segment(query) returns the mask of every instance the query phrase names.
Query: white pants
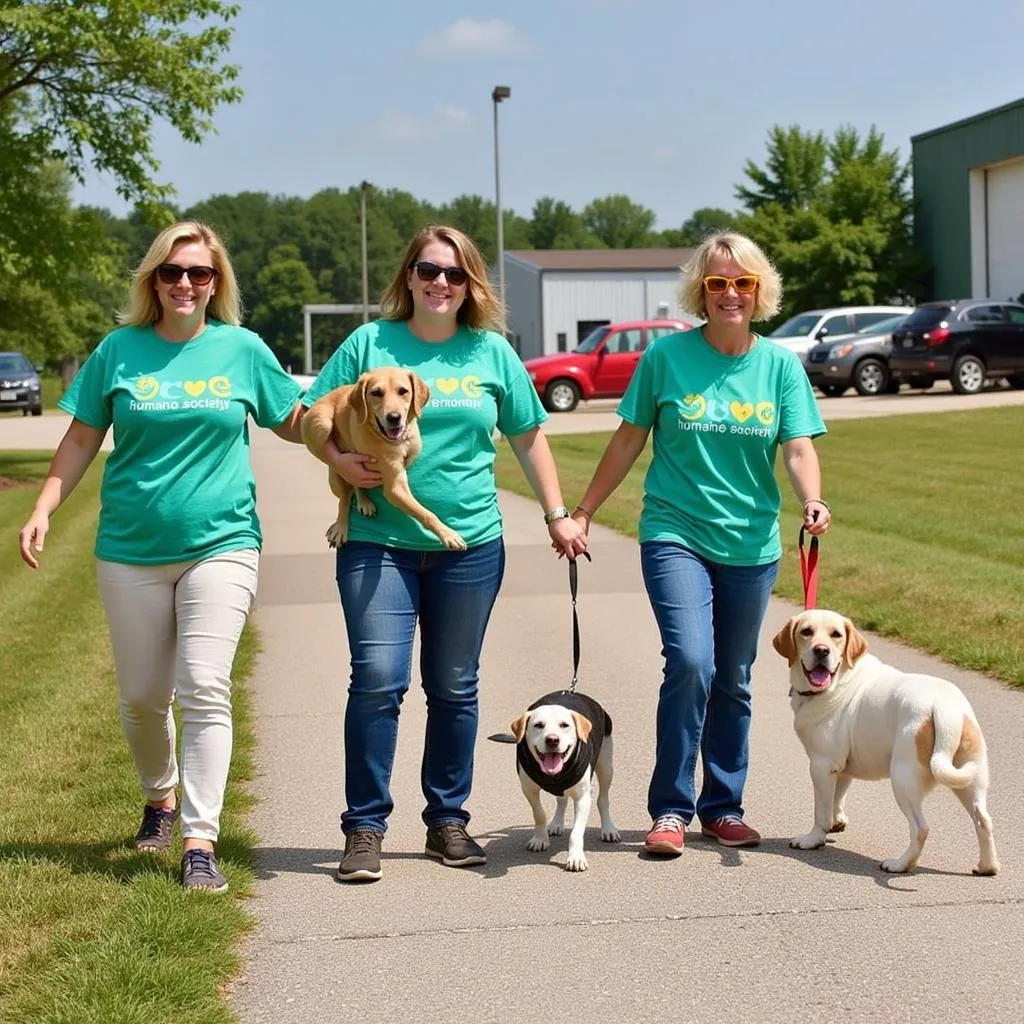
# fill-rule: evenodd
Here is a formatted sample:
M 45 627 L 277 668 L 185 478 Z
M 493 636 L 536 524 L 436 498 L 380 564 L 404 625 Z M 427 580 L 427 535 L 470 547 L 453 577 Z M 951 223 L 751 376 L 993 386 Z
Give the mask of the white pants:
M 97 577 L 109 624 L 119 690 L 121 720 L 147 802 L 160 802 L 173 792 L 179 780 L 173 702 L 177 698 L 182 717 L 180 826 L 182 837 L 216 841 L 232 749 L 230 674 L 240 636 L 257 588 L 259 551 L 245 548 L 198 561 L 148 566 L 99 561 Z

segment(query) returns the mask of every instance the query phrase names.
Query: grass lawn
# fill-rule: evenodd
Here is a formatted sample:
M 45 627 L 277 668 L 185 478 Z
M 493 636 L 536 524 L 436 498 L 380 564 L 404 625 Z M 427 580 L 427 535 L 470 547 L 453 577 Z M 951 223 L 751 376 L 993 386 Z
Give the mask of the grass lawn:
M 107 627 L 95 586 L 93 555 L 101 465 L 95 465 L 54 519 L 40 568 L 35 574 L 22 564 L 13 539 L 29 513 L 51 455 L 47 452 L 0 453 L 0 616 L 4 643 L 0 644 L 0 769 L 0 922 L 0 1021 L 39 1024 L 149 1024 L 184 1021 L 220 1022 L 234 1019 L 222 998 L 223 987 L 238 968 L 237 939 L 252 923 L 240 900 L 251 888 L 253 838 L 243 818 L 252 801 L 245 783 L 251 778 L 253 741 L 243 687 L 235 689 L 235 754 L 218 855 L 236 898 L 182 893 L 176 879 L 180 848 L 168 857 L 136 854 L 131 843 L 143 805 L 120 726 Z M 249 673 L 257 650 L 254 635 L 246 631 L 236 665 L 236 681 Z
M 1020 451 L 1021 409 L 1008 408 L 835 422 L 816 443 L 823 468 L 825 494 L 834 511 L 834 526 L 821 545 L 819 605 L 844 612 L 863 628 L 897 639 L 963 667 L 983 672 L 1024 688 L 1024 460 Z M 583 493 L 610 435 L 604 434 L 550 436 L 567 504 L 571 506 Z M 650 459 L 650 443 L 621 486 L 599 511 L 596 521 L 634 537 L 641 504 L 643 477 Z M 781 521 L 784 555 L 775 593 L 799 604 L 803 600 L 796 543 L 801 518 L 780 461 L 779 475 L 785 501 Z M 530 493 L 509 446 L 502 444 L 497 467 L 500 486 L 524 495 Z

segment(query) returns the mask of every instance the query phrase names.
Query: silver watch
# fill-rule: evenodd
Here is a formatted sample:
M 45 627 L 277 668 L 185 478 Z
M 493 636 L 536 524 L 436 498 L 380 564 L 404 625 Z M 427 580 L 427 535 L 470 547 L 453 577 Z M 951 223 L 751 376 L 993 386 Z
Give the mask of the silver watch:
M 567 518 L 571 515 L 565 506 L 559 506 L 545 513 L 543 518 L 546 525 L 560 519 Z

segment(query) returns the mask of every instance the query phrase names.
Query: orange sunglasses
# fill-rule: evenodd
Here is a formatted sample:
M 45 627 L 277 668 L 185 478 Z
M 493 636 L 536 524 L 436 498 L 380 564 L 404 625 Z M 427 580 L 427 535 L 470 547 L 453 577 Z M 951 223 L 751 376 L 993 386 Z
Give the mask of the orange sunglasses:
M 731 283 L 738 294 L 749 294 L 755 291 L 759 282 L 758 275 L 749 274 L 732 278 L 716 275 L 704 276 L 703 281 L 704 287 L 709 294 L 720 294 L 726 292 Z

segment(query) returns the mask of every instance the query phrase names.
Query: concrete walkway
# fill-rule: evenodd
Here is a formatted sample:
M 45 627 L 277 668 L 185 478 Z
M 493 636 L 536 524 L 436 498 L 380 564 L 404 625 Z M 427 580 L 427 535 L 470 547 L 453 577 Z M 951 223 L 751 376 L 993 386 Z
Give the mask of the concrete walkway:
M 341 844 L 341 727 L 348 667 L 332 557 L 322 538 L 333 509 L 322 466 L 265 432 L 257 432 L 254 454 L 266 541 L 256 618 L 265 646 L 253 681 L 263 802 L 255 814 L 261 878 L 252 908 L 261 924 L 244 948 L 248 971 L 233 988 L 232 1001 L 244 1024 L 327 1021 L 484 1022 L 554 1017 L 580 1022 L 643 1020 L 686 1021 L 1017 1021 L 1024 1018 L 1024 982 L 1014 966 L 1024 935 L 1016 811 L 1024 801 L 1020 767 L 1022 695 L 976 674 L 960 672 L 880 639 L 871 641 L 874 652 L 905 667 L 945 673 L 968 692 L 990 739 L 994 785 L 990 803 L 1004 872 L 992 880 L 971 877 L 977 854 L 973 828 L 953 796 L 940 791 L 927 804 L 932 831 L 920 869 L 906 877 L 884 876 L 876 863 L 906 845 L 906 825 L 885 783 L 854 785 L 850 829 L 822 851 L 792 852 L 786 840 L 810 826 L 812 805 L 806 758 L 792 730 L 786 667 L 766 642 L 794 609 L 772 602 L 755 673 L 755 712 L 746 815 L 766 836 L 756 851 L 726 850 L 690 834 L 685 855 L 671 862 L 649 860 L 641 853 L 661 659 L 634 542 L 595 526 L 592 537 L 593 564 L 581 565 L 582 689 L 603 701 L 614 717 L 617 761 L 611 808 L 624 840 L 618 847 L 599 843 L 595 811 L 585 840 L 591 870 L 579 876 L 564 872 L 566 838 L 555 838 L 547 854 L 527 852 L 531 815 L 515 778 L 513 748 L 486 742 L 538 695 L 567 684 L 572 666 L 566 567 L 552 555 L 535 503 L 503 495 L 509 566 L 485 647 L 481 676 L 481 716 L 471 828 L 488 849 L 486 867 L 456 870 L 424 857 L 419 771 L 424 713 L 421 692 L 414 685 L 404 705 L 393 784 L 396 807 L 384 848 L 384 880 L 368 886 L 341 885 L 332 879 Z

